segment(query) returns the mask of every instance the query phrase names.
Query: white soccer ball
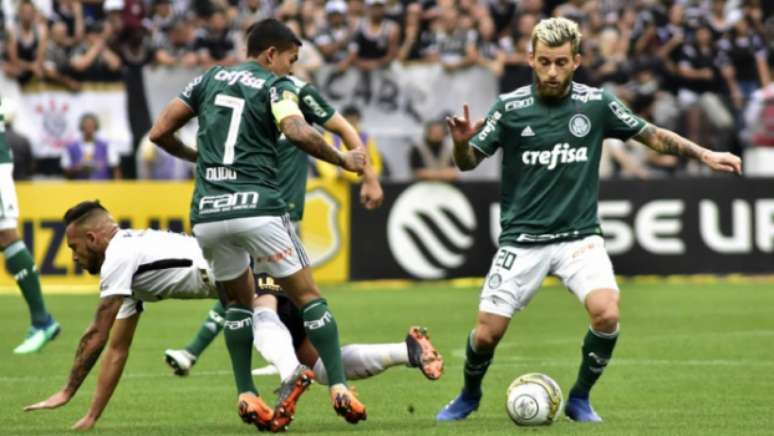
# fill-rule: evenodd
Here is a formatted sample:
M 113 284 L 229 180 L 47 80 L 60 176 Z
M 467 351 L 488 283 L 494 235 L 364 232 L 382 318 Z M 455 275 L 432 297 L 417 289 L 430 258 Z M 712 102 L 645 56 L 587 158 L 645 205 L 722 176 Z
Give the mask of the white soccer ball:
M 510 417 L 517 425 L 524 426 L 551 425 L 557 418 L 562 409 L 563 397 L 559 385 L 547 375 L 538 373 L 529 373 L 516 378 L 508 388 L 507 393 L 506 409 Z

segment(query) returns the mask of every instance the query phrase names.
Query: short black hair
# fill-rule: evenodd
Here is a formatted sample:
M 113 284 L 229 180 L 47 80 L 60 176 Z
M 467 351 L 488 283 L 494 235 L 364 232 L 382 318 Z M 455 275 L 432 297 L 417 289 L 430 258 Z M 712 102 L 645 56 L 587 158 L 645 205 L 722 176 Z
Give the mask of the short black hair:
M 278 20 L 273 18 L 268 18 L 257 22 L 251 25 L 246 31 L 247 39 L 247 57 L 255 57 L 272 46 L 281 52 L 288 50 L 294 46 L 300 47 L 302 43 L 292 30 Z
M 67 210 L 64 217 L 65 226 L 69 226 L 72 223 L 88 215 L 95 210 L 100 210 L 107 213 L 106 208 L 100 204 L 99 200 L 95 200 L 93 201 L 85 201 L 81 202 Z

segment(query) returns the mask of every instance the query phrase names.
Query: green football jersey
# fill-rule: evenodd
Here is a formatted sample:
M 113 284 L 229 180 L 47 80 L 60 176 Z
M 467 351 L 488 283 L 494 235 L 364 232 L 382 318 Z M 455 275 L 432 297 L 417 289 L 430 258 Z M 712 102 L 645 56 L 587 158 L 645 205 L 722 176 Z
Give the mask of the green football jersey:
M 3 113 L 0 113 L 0 164 L 9 163 L 13 163 L 12 154 L 11 150 L 6 140 L 5 135 L 5 122 Z M 2 103 L 0 100 L 0 105 Z
M 201 222 L 218 221 L 235 218 L 284 214 L 287 209 L 279 191 L 278 156 L 277 142 L 280 133 L 271 108 L 272 102 L 278 102 L 283 99 L 298 101 L 298 89 L 289 79 L 277 77 L 254 62 L 249 61 L 232 67 L 214 67 L 192 81 L 179 96 L 196 113 L 199 125 L 197 135 L 198 156 L 195 177 L 195 189 L 191 205 L 190 219 L 193 224 Z
M 288 141 L 283 134 L 278 144 L 279 152 L 279 179 L 281 196 L 287 204 L 289 214 L 291 221 L 300 221 L 303 217 L 304 205 L 308 172 L 308 155 L 302 150 Z M 325 100 L 313 86 L 293 77 L 289 77 L 299 90 L 299 106 L 306 121 L 310 124 L 324 125 L 335 113 L 335 109 Z
M 603 141 L 607 137 L 626 140 L 642 131 L 647 123 L 635 115 L 615 97 L 607 91 L 573 82 L 571 92 L 561 100 L 553 102 L 543 100 L 537 95 L 534 84 L 500 96 L 489 112 L 484 126 L 470 141 L 471 145 L 487 156 L 491 155 L 499 148 L 503 149 L 501 176 L 501 228 L 500 245 L 543 243 L 579 238 L 591 234 L 601 234 L 597 213 L 599 177 L 598 173 Z

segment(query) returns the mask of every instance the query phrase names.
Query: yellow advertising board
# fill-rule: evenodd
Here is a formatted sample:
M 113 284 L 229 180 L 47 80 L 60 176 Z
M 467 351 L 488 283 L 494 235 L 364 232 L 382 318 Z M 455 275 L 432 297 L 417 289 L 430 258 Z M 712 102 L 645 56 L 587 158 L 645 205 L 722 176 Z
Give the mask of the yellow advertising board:
M 42 182 L 20 183 L 16 185 L 20 208 L 19 231 L 34 256 L 45 292 L 48 288 L 67 291 L 69 287 L 77 288 L 92 287 L 97 290 L 98 279 L 77 267 L 66 244 L 62 217 L 67 209 L 83 200 L 98 199 L 111 213 L 123 228 L 155 228 L 190 233 L 188 210 L 193 187 L 191 182 L 128 182 Z M 304 221 L 301 226 L 302 238 L 313 263 L 315 278 L 320 282 L 340 282 L 348 279 L 349 255 L 349 188 L 346 184 L 323 183 L 317 180 L 310 180 Z M 0 289 L 10 289 L 16 286 L 13 278 L 3 270 L 0 274 Z

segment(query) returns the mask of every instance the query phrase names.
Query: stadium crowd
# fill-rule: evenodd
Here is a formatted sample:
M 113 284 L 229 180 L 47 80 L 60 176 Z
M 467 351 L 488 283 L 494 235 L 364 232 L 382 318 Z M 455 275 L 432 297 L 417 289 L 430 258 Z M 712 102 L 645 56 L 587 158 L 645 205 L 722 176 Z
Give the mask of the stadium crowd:
M 395 62 L 440 64 L 448 73 L 479 66 L 490 70 L 501 92 L 507 92 L 532 81 L 527 57 L 531 27 L 544 16 L 561 15 L 579 22 L 583 33 L 583 63 L 574 80 L 596 86 L 609 86 L 638 113 L 707 147 L 740 154 L 748 148 L 774 146 L 774 86 L 771 79 L 774 62 L 774 2 L 757 0 L 328 0 L 3 0 L 0 63 L 3 74 L 24 86 L 44 81 L 78 92 L 85 82 L 126 82 L 134 149 L 139 157 L 125 156 L 119 160 L 99 138 L 99 124 L 93 114 L 84 113 L 80 125 L 84 140 L 66 146 L 56 168 L 40 170 L 70 178 L 136 177 L 148 152 L 143 152 L 142 139 L 152 125 L 142 85 L 142 68 L 148 65 L 194 68 L 236 64 L 244 58 L 243 32 L 253 21 L 274 16 L 289 24 L 305 42 L 294 75 L 314 83 L 316 71 L 327 63 L 342 71 L 353 69 L 364 71 L 387 68 Z M 700 173 L 680 158 L 652 154 L 648 149 L 619 141 L 608 141 L 601 171 L 605 177 L 622 175 L 642 178 Z M 427 124 L 423 138 L 417 138 L 406 163 L 418 178 L 454 180 L 457 174 L 448 161 L 448 134 L 433 120 Z M 37 170 L 32 145 L 9 127 L 9 140 L 14 150 L 17 180 L 35 176 Z M 189 176 L 190 171 L 170 169 L 168 174 L 143 173 L 145 177 L 173 178 Z M 81 164 L 87 158 L 98 162 Z

